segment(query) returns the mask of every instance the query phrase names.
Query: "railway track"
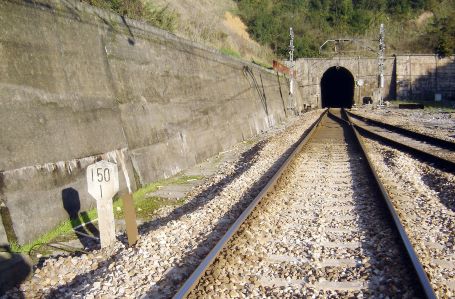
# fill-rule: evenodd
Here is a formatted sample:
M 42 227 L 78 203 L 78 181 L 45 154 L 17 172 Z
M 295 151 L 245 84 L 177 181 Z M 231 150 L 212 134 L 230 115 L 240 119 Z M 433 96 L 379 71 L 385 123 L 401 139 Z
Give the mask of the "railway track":
M 314 133 L 309 135 L 247 210 L 240 217 L 184 284 L 175 297 L 259 297 L 268 296 L 284 298 L 303 297 L 392 297 L 413 298 L 422 296 L 435 297 L 434 293 L 419 261 L 400 223 L 397 213 L 391 214 L 380 190 L 382 186 L 376 184 L 364 155 L 349 125 L 332 115 L 324 117 Z
M 410 153 L 446 171 L 455 173 L 455 143 L 445 140 L 415 132 L 396 126 L 375 120 L 353 113 L 346 111 L 348 119 L 354 126 L 358 130 L 362 133 L 402 150 Z
M 372 136 L 367 132 L 360 130 L 365 134 L 363 138 L 374 168 L 386 191 L 389 195 L 390 203 L 398 213 L 399 218 L 415 252 L 424 269 L 437 296 L 441 298 L 453 298 L 455 294 L 455 192 L 455 177 L 452 171 L 445 171 L 448 167 L 440 167 L 438 163 L 431 159 L 431 155 L 422 158 L 417 149 L 413 151 L 404 150 L 412 154 L 416 152 L 415 156 L 399 151 L 401 147 L 382 139 L 381 136 L 373 136 L 373 140 L 367 138 Z M 425 150 L 439 153 L 448 151 L 451 146 L 450 142 L 441 145 L 438 140 L 434 141 L 432 137 L 419 136 L 415 139 L 424 140 L 434 149 L 429 148 Z M 416 146 L 421 149 L 427 145 L 415 141 Z M 407 138 L 394 137 L 401 142 Z M 445 151 L 437 150 L 444 147 Z M 445 156 L 450 158 L 450 152 Z M 431 165 L 439 166 L 437 169 Z M 364 122 L 370 121 L 364 118 Z

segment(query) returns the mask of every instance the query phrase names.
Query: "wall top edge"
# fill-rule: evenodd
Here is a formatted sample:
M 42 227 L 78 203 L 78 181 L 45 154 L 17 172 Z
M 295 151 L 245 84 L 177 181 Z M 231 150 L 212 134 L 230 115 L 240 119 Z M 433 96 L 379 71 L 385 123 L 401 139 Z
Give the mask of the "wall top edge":
M 69 8 L 80 13 L 87 13 L 100 18 L 105 18 L 117 25 L 130 27 L 129 29 L 140 31 L 146 34 L 151 34 L 164 41 L 171 41 L 183 44 L 188 46 L 214 55 L 221 61 L 238 67 L 242 67 L 246 65 L 253 68 L 273 74 L 275 74 L 274 71 L 248 61 L 238 58 L 229 56 L 222 54 L 218 49 L 203 44 L 197 43 L 188 39 L 178 36 L 171 32 L 153 26 L 143 21 L 140 21 L 121 16 L 111 11 L 92 6 L 79 0 L 35 0 L 31 1 L 11 0 L 2 0 L 17 5 L 34 7 L 41 10 L 48 11 L 52 13 L 59 12 L 65 13 Z
M 297 60 L 328 60 L 326 61 L 333 60 L 342 60 L 363 59 L 367 60 L 366 59 L 376 60 L 379 58 L 375 57 L 371 57 L 353 56 L 346 56 L 342 57 L 321 58 L 313 57 L 305 57 L 295 59 Z M 433 57 L 441 59 L 455 59 L 455 55 L 448 56 L 442 57 L 436 54 L 393 54 L 395 55 L 390 55 L 385 57 L 385 59 L 392 59 L 402 57 Z

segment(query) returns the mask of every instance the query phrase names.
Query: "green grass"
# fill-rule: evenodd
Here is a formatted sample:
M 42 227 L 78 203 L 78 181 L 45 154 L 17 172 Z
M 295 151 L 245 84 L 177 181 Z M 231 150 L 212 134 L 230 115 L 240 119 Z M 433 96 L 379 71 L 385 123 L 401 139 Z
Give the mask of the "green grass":
M 223 54 L 233 57 L 237 58 L 241 58 L 241 54 L 236 51 L 230 48 L 222 48 L 221 47 L 220 52 Z
M 149 220 L 161 206 L 172 205 L 177 206 L 184 203 L 183 199 L 172 201 L 156 197 L 147 197 L 147 194 L 158 190 L 160 187 L 168 185 L 185 184 L 192 180 L 199 180 L 203 178 L 202 176 L 180 176 L 166 179 L 151 183 L 139 189 L 132 194 L 137 215 L 137 218 L 144 220 Z M 69 219 L 63 222 L 50 231 L 42 235 L 35 240 L 29 243 L 23 245 L 19 245 L 15 243 L 11 244 L 11 249 L 13 252 L 30 254 L 32 250 L 36 250 L 44 255 L 48 252 L 39 250 L 41 246 L 52 242 L 69 240 L 77 238 L 72 228 L 81 224 L 82 224 L 81 216 L 80 218 L 71 220 Z M 115 219 L 119 219 L 123 218 L 123 201 L 118 197 L 114 199 L 113 207 Z M 87 211 L 87 216 L 85 216 L 83 222 L 86 223 L 97 218 L 97 212 L 96 208 L 91 210 Z
M 242 59 L 244 59 L 240 53 L 230 48 L 223 47 L 219 49 L 222 54 L 237 58 Z M 269 64 L 261 61 L 255 60 L 251 60 L 252 63 L 258 65 L 267 69 L 273 69 L 272 65 Z
M 36 248 L 43 244 L 49 243 L 53 240 L 64 235 L 71 233 L 73 234 L 73 225 L 76 226 L 81 224 L 80 218 L 75 221 L 66 220 L 52 230 L 40 236 L 40 237 L 33 241 L 24 245 L 19 245 L 15 243 L 11 243 L 11 251 L 21 253 L 25 253 L 29 254 L 31 250 Z M 96 219 L 96 210 L 92 210 L 87 213 L 91 219 Z
M 203 178 L 202 176 L 183 176 L 179 177 L 175 177 L 151 183 L 137 190 L 133 195 L 133 199 L 136 209 L 137 217 L 144 220 L 148 220 L 152 216 L 153 216 L 157 209 L 162 206 L 169 205 L 179 205 L 183 203 L 183 200 L 179 200 L 173 202 L 167 199 L 163 199 L 158 197 L 147 197 L 147 194 L 157 191 L 160 187 L 168 185 L 176 185 L 185 184 L 191 180 L 199 180 Z M 117 199 L 114 203 L 114 214 L 117 219 L 123 218 L 123 201 Z

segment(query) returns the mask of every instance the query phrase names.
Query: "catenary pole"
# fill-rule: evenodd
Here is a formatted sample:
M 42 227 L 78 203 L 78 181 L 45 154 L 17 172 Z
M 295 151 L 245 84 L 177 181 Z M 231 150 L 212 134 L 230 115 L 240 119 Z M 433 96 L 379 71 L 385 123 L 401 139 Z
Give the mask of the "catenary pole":
M 379 42 L 378 63 L 378 71 L 379 75 L 378 79 L 379 95 L 379 106 L 383 107 L 383 96 L 382 92 L 384 85 L 384 69 L 385 51 L 385 47 L 384 34 L 385 36 L 384 24 L 381 23 L 380 27 Z
M 293 29 L 294 28 L 290 27 L 290 34 L 289 55 L 289 62 L 290 76 L 289 97 L 289 105 L 288 109 L 291 110 L 295 110 L 294 103 L 294 86 L 295 84 L 294 79 L 295 81 L 294 74 L 294 69 L 295 65 L 294 60 L 294 34 Z

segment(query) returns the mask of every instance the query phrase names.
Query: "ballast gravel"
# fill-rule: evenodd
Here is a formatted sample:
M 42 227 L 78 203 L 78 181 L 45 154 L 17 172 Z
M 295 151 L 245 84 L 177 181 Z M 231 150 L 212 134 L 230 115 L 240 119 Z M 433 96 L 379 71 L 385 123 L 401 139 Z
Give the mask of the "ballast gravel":
M 443 112 L 434 112 L 423 110 L 411 110 L 392 108 L 376 109 L 372 110 L 370 106 L 358 108 L 359 109 L 351 112 L 376 120 L 398 126 L 420 133 L 436 137 L 450 141 L 455 142 L 455 113 Z
M 354 142 L 346 144 L 342 128 L 332 121 L 326 119 L 283 174 L 273 190 L 258 205 L 210 266 L 188 298 L 192 299 L 199 298 L 419 298 L 415 290 L 415 282 L 397 234 L 390 222 L 385 206 L 375 186 L 371 185 L 368 170 Z
M 366 145 L 370 156 L 387 191 L 404 227 L 436 293 L 439 298 L 455 298 L 455 292 L 455 176 L 437 169 L 413 158 L 409 155 L 386 146 L 378 142 L 366 139 Z
M 14 289 L 6 295 L 10 298 L 56 298 L 167 298 L 172 296 L 238 216 L 257 194 L 288 154 L 288 150 L 317 119 L 324 110 L 316 110 L 305 113 L 295 120 L 291 125 L 272 134 L 269 138 L 258 143 L 242 154 L 238 161 L 224 164 L 222 171 L 207 179 L 205 183 L 191 191 L 187 201 L 184 205 L 175 209 L 163 208 L 156 219 L 140 227 L 140 239 L 134 247 L 126 247 L 123 236 L 111 248 L 98 250 L 78 256 L 64 256 L 47 259 L 44 264 L 35 270 L 30 280 L 23 283 L 19 289 Z

